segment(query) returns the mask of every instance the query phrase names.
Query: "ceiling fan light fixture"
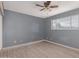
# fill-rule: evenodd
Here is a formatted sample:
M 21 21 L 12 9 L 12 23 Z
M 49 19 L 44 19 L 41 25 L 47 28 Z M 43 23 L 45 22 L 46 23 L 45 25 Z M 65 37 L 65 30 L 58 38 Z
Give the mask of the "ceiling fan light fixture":
M 51 3 L 51 1 L 47 1 L 45 2 L 44 2 L 43 6 L 39 4 L 36 4 L 36 6 L 43 7 L 40 11 L 42 11 L 46 9 L 48 10 L 52 8 L 56 8 L 60 6 L 56 5 L 52 5 L 54 6 L 50 5 Z

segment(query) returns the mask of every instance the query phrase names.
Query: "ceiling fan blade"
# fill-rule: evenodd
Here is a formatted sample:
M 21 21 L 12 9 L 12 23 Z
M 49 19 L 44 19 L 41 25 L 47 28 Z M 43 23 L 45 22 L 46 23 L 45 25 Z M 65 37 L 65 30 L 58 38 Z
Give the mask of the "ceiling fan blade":
M 57 8 L 59 6 L 57 5 L 53 5 L 55 6 L 50 6 L 50 8 Z
M 46 8 L 44 8 L 39 11 L 42 11 Z
M 37 4 L 36 5 L 36 6 L 43 7 L 44 7 L 44 6 Z

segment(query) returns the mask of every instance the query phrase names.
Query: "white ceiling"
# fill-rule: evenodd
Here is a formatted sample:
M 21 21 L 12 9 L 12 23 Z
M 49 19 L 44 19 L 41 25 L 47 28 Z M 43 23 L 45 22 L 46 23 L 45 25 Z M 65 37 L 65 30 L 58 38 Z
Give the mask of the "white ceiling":
M 43 5 L 43 1 L 18 1 L 14 2 L 10 1 L 5 1 L 4 4 L 4 8 L 10 10 L 22 13 L 34 16 L 38 17 L 45 18 L 58 14 L 64 12 L 74 9 L 79 8 L 79 1 L 52 1 L 51 5 L 59 5 L 59 7 L 58 8 L 54 8 L 50 10 L 52 11 L 47 10 L 49 11 L 41 11 L 39 10 L 43 8 L 35 6 L 35 4 L 39 4 Z

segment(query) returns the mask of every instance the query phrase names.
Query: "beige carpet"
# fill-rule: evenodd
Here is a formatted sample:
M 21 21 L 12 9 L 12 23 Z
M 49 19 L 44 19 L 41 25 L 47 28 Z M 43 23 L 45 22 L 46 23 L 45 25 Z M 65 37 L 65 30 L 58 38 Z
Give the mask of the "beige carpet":
M 25 58 L 23 57 L 30 58 L 58 58 L 63 57 L 61 58 L 65 57 L 63 58 L 73 57 L 74 58 L 79 57 L 79 51 L 77 51 L 65 48 L 61 46 L 53 44 L 46 42 L 41 42 L 39 43 L 27 46 L 20 47 L 11 49 L 1 50 L 0 53 L 0 57 L 6 57 L 10 58 L 8 57 L 15 58 Z

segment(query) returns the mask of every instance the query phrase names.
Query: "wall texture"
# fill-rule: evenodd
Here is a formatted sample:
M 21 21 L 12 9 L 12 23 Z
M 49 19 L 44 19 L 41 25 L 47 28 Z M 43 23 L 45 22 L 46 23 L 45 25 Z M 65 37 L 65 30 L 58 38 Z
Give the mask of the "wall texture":
M 74 15 L 78 14 L 79 16 L 79 8 L 71 11 L 70 11 L 60 14 L 50 17 L 46 19 L 46 30 L 47 36 L 46 34 L 47 39 L 52 41 L 55 42 L 69 46 L 77 48 L 79 48 L 79 30 L 51 30 L 51 20 L 60 18 L 65 17 L 72 15 Z
M 45 31 L 44 24 L 44 20 L 40 18 L 27 15 L 15 12 L 7 10 L 5 10 L 5 13 L 3 21 L 3 47 L 7 47 L 20 44 L 29 42 L 41 39 L 45 38 L 45 34 L 43 33 L 45 32 L 44 29 Z
M 52 20 L 55 19 L 65 17 L 72 15 L 79 14 L 79 9 L 76 9 L 74 10 L 60 14 L 54 16 L 48 17 L 50 18 L 43 19 L 36 17 L 31 16 L 19 13 L 7 10 L 5 10 L 5 14 L 3 20 L 3 47 L 7 47 L 16 45 L 29 42 L 39 40 L 42 38 L 43 39 L 47 39 L 51 41 L 59 43 L 73 47 L 78 48 L 79 48 L 79 30 L 61 30 L 63 31 L 59 30 L 51 30 L 51 18 Z

